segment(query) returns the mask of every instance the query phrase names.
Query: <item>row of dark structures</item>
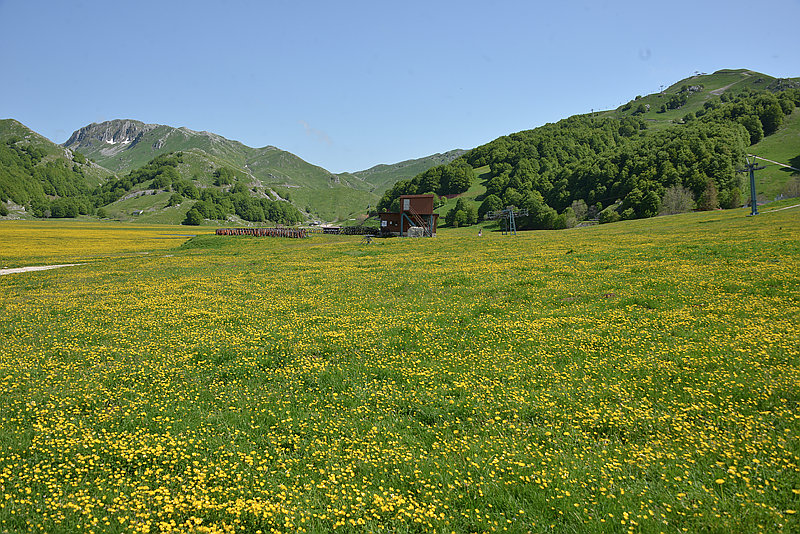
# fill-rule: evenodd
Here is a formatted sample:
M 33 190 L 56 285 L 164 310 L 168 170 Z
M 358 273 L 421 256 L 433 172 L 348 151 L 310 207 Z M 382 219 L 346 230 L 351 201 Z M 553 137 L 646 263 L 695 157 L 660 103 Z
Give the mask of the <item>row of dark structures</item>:
M 216 235 L 235 236 L 275 237 L 296 238 L 304 238 L 309 235 L 308 230 L 301 228 L 284 228 L 220 228 L 216 230 Z
M 378 235 L 382 237 L 435 237 L 437 231 L 439 214 L 434 213 L 434 195 L 404 195 L 399 198 L 400 212 L 387 212 L 379 214 L 380 225 L 378 229 L 361 226 L 339 227 L 328 226 L 315 229 L 275 228 L 221 228 L 216 230 L 216 235 L 237 236 L 304 238 L 316 233 L 347 235 Z

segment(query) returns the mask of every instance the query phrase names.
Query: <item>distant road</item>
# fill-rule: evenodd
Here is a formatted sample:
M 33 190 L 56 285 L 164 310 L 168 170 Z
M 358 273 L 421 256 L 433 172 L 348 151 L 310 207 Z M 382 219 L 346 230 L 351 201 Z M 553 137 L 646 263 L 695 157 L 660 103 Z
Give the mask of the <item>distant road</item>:
M 73 264 L 48 265 L 44 266 L 35 266 L 15 268 L 4 269 L 0 269 L 0 275 L 4 275 L 18 273 L 22 273 L 26 272 L 47 270 L 71 266 L 84 265 L 83 263 L 77 263 Z
M 761 157 L 755 155 L 749 154 L 748 155 L 748 156 L 765 161 L 772 163 L 779 166 L 792 169 L 796 171 L 800 172 L 800 169 L 791 166 L 778 162 Z

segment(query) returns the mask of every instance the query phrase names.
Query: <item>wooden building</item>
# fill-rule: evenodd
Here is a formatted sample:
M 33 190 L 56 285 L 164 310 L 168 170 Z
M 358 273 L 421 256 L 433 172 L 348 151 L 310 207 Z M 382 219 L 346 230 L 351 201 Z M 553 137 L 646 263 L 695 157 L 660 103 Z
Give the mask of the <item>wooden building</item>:
M 397 213 L 387 212 L 379 214 L 381 236 L 399 236 L 404 237 L 409 236 L 409 228 L 420 228 L 421 230 L 412 230 L 411 234 L 419 233 L 426 237 L 435 237 L 437 229 L 439 215 L 433 212 L 434 208 L 434 195 L 404 195 L 399 198 L 401 211 Z

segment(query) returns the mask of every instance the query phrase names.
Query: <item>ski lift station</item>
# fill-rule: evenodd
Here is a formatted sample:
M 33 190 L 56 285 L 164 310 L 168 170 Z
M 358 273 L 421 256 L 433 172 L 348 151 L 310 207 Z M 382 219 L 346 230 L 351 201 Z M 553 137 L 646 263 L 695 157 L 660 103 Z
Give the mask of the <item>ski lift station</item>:
M 416 237 L 435 237 L 437 228 L 439 215 L 433 212 L 434 208 L 434 194 L 424 195 L 404 195 L 399 198 L 401 211 L 397 213 L 388 212 L 379 214 L 381 236 Z

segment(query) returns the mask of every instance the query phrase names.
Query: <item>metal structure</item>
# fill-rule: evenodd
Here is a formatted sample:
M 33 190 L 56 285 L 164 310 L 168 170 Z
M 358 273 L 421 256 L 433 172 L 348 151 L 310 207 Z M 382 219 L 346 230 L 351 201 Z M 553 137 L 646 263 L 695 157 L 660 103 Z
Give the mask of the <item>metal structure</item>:
M 754 171 L 765 169 L 765 166 L 756 167 L 756 158 L 754 155 L 752 161 L 746 156 L 746 164 L 744 169 L 736 170 L 741 173 L 749 172 L 750 183 L 751 211 L 751 216 L 758 215 L 757 204 L 757 197 L 756 192 Z
M 529 213 L 528 209 L 519 209 L 513 206 L 507 206 L 505 209 L 488 212 L 485 217 L 488 219 L 497 220 L 501 220 L 501 231 L 502 235 L 516 235 L 516 217 L 527 216 Z

